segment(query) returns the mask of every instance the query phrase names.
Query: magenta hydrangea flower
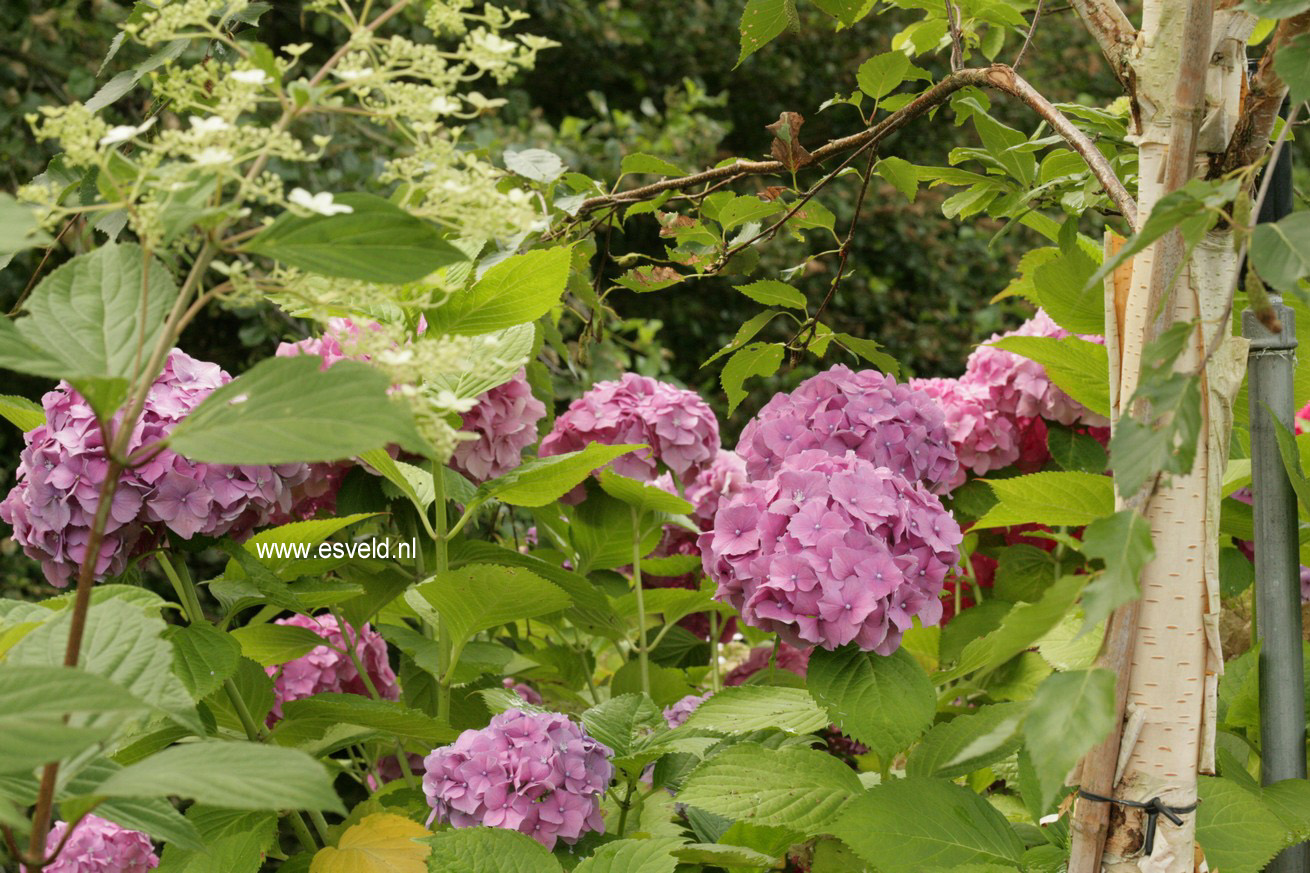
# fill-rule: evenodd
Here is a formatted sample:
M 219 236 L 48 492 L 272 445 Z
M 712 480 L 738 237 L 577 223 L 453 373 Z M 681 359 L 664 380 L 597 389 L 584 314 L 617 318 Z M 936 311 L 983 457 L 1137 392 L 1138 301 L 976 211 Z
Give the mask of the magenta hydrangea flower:
M 712 696 L 712 692 L 701 695 L 688 695 L 682 698 L 669 707 L 663 709 L 662 713 L 665 721 L 670 728 L 676 728 L 684 724 L 690 716 L 698 707 Z
M 144 873 L 159 866 L 161 860 L 155 853 L 150 837 L 142 832 L 128 829 L 93 814 L 89 814 L 78 823 L 54 862 L 43 868 L 44 873 Z M 57 821 L 47 836 L 47 852 L 52 852 L 64 838 L 69 828 L 69 822 Z M 25 873 L 31 868 L 23 867 Z
M 633 373 L 626 373 L 620 380 L 599 382 L 572 403 L 567 411 L 558 417 L 552 430 L 542 441 L 539 454 L 544 457 L 580 450 L 593 442 L 607 445 L 642 444 L 650 447 L 620 457 L 609 465 L 616 473 L 645 481 L 655 479 L 660 461 L 685 483 L 714 461 L 720 446 L 718 422 L 709 406 L 694 392 Z
M 343 629 L 335 616 L 328 614 L 312 617 L 298 614 L 289 618 L 275 620 L 277 624 L 305 628 L 324 638 L 326 642 L 300 657 L 277 667 L 269 667 L 265 670 L 274 680 L 275 701 L 268 718 L 270 726 L 283 716 L 283 704 L 325 692 L 347 693 L 369 696 L 369 690 L 349 653 L 347 638 L 353 643 L 355 653 L 379 695 L 387 700 L 397 700 L 399 696 L 396 676 L 389 663 L 386 643 L 381 636 L 366 623 L 357 629 L 346 623 Z
M 532 393 L 525 371 L 522 367 L 512 379 L 481 394 L 476 405 L 462 416 L 460 430 L 477 434 L 477 440 L 458 442 L 450 465 L 477 484 L 498 477 L 521 464 L 522 450 L 537 440 L 537 423 L 546 415 L 546 407 Z
M 818 645 L 830 650 L 851 643 L 866 651 L 891 654 L 916 616 L 926 625 L 937 625 L 942 611 L 939 597 L 946 574 L 957 561 L 962 535 L 958 524 L 927 489 L 849 452 L 841 457 L 816 448 L 786 457 L 774 477 L 751 484 L 719 509 L 713 529 L 699 539 L 705 571 L 718 583 L 717 599 L 733 604 L 748 625 L 775 632 L 787 643 L 799 647 Z
M 1013 419 L 1000 413 L 990 402 L 986 391 L 979 385 L 957 379 L 913 379 L 908 384 L 913 390 L 920 391 L 935 399 L 944 412 L 946 431 L 959 459 L 960 467 L 950 484 L 952 490 L 964 482 L 967 471 L 979 475 L 1014 464 L 1020 457 L 1022 436 Z
M 95 567 L 97 577 L 122 573 L 129 559 L 154 543 L 164 527 L 187 540 L 198 535 L 240 537 L 278 517 L 295 513 L 297 490 L 310 482 L 310 468 L 305 464 L 230 466 L 192 462 L 167 449 L 123 474 L 113 496 L 106 532 Z M 48 581 L 59 587 L 65 586 L 87 554 L 90 532 L 108 464 L 102 435 L 89 404 L 65 382 L 41 399 L 47 422 L 26 434 L 16 484 L 0 506 L 0 518 L 13 526 L 16 538 L 28 556 L 40 561 Z M 216 388 L 232 380 L 218 365 L 199 361 L 174 348 L 148 393 L 142 414 L 127 444 L 128 453 L 159 441 Z
M 605 832 L 599 804 L 613 777 L 612 751 L 559 713 L 529 713 L 512 708 L 496 716 L 481 730 L 465 730 L 453 744 L 433 750 L 425 760 L 424 790 L 435 817 L 456 827 L 488 826 L 520 831 L 552 850 L 560 839 L 571 845 L 587 832 Z
M 1093 427 L 1107 427 L 1108 420 L 1078 403 L 1049 379 L 1042 364 L 984 343 L 974 350 L 968 360 L 965 373 L 961 380 L 984 390 L 991 404 L 1000 414 L 1020 418 L 1042 418 L 1066 425 L 1081 424 Z M 1015 330 L 991 336 L 989 343 L 1008 337 L 1041 337 L 1061 339 L 1071 336 L 1069 332 L 1059 327 L 1041 308 L 1034 316 Z M 1101 343 L 1103 338 L 1085 334 L 1081 339 Z
M 744 428 L 736 451 L 744 458 L 751 479 L 761 479 L 774 475 L 787 457 L 816 448 L 838 457 L 849 452 L 880 467 L 886 467 L 911 481 L 920 482 L 936 493 L 945 493 L 958 475 L 959 463 L 947 432 L 944 412 L 931 397 L 875 370 L 853 371 L 841 364 L 806 380 L 789 394 L 776 394 Z

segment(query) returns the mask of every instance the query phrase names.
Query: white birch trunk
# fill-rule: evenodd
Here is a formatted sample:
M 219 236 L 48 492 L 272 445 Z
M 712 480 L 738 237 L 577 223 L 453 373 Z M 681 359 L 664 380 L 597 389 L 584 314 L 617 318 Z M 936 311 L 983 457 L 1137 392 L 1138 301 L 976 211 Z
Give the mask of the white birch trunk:
M 1229 233 L 1215 233 L 1198 247 L 1182 270 L 1164 310 L 1165 324 L 1201 319 L 1201 326 L 1176 366 L 1193 372 L 1205 357 L 1204 343 L 1219 337 L 1223 343 L 1210 360 L 1202 387 L 1202 425 L 1193 473 L 1168 479 L 1146 508 L 1157 556 L 1143 571 L 1141 605 L 1128 694 L 1131 730 L 1125 732 L 1115 795 L 1143 802 L 1157 796 L 1173 807 L 1195 802 L 1198 772 L 1213 772 L 1214 712 L 1217 678 L 1222 669 L 1218 630 L 1218 538 L 1219 490 L 1227 460 L 1232 405 L 1245 367 L 1245 340 L 1230 338 L 1226 303 L 1238 265 Z M 1144 222 L 1161 196 L 1179 62 L 1184 6 L 1164 0 L 1147 0 L 1132 60 L 1141 111 L 1138 208 Z M 1245 42 L 1254 21 L 1247 14 L 1224 9 L 1215 13 L 1213 48 L 1207 84 L 1207 113 L 1200 137 L 1198 173 L 1204 169 L 1205 152 L 1222 152 L 1233 129 L 1245 66 Z M 1152 857 L 1141 857 L 1146 818 L 1138 811 L 1114 807 L 1102 868 L 1113 873 L 1191 873 L 1194 869 L 1194 816 L 1188 815 L 1180 828 L 1160 817 Z M 1121 334 L 1107 344 L 1121 353 L 1122 365 L 1112 367 L 1116 413 L 1125 414 L 1139 380 L 1155 246 L 1136 256 Z M 1107 332 L 1119 330 L 1114 311 L 1107 307 Z

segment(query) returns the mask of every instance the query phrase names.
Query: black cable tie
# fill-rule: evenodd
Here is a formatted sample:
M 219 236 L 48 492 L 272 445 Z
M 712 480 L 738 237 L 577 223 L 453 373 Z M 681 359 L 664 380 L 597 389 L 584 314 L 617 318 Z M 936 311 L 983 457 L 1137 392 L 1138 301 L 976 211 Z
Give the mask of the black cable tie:
M 1079 788 L 1077 794 L 1082 798 L 1096 802 L 1110 803 L 1145 810 L 1147 817 L 1147 824 L 1145 832 L 1143 848 L 1144 856 L 1149 857 L 1152 853 L 1159 815 L 1163 815 L 1177 827 L 1183 824 L 1182 814 L 1193 812 L 1197 807 L 1198 802 L 1194 802 L 1186 806 L 1174 807 L 1169 806 L 1158 796 L 1144 802 L 1102 796 Z

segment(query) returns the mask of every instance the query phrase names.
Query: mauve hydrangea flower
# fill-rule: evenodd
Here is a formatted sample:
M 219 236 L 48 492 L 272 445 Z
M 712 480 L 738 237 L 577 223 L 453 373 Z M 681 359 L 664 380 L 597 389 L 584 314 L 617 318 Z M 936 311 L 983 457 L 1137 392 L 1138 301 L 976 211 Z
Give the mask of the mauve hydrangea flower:
M 492 718 L 487 728 L 464 731 L 453 744 L 435 749 L 425 759 L 424 791 L 435 817 L 457 828 L 486 826 L 517 830 L 552 850 L 560 839 L 571 845 L 587 832 L 605 832 L 599 804 L 613 777 L 612 751 L 559 713 L 529 713 L 512 708 Z
M 970 354 L 962 380 L 984 390 L 992 405 L 1000 414 L 1020 418 L 1042 418 L 1067 425 L 1080 424 L 1096 427 L 1108 426 L 1108 421 L 1080 404 L 1059 388 L 1049 379 L 1043 366 L 1032 360 L 984 343 Z M 989 343 L 1008 337 L 1042 337 L 1062 339 L 1072 335 L 1060 327 L 1040 308 L 1034 316 L 1017 329 L 990 337 Z M 1102 337 L 1087 335 L 1080 338 L 1090 341 L 1103 342 Z
M 546 407 L 532 393 L 525 371 L 522 367 L 511 380 L 480 395 L 477 404 L 462 416 L 460 430 L 477 435 L 477 439 L 458 442 L 450 464 L 477 484 L 498 477 L 520 465 L 522 450 L 537 440 L 537 423 L 546 415 Z
M 537 690 L 526 684 L 517 681 L 511 677 L 507 677 L 502 680 L 502 684 L 504 688 L 514 693 L 525 702 L 532 705 L 541 705 L 543 702 L 543 698 Z
M 891 654 L 917 615 L 924 625 L 937 625 L 942 612 L 939 597 L 946 574 L 956 562 L 962 537 L 959 526 L 934 495 L 890 470 L 848 453 L 839 457 L 818 449 L 787 456 L 774 477 L 751 484 L 719 509 L 714 528 L 699 539 L 705 570 L 718 584 L 717 599 L 733 604 L 748 625 L 775 632 L 787 643 L 799 647 L 818 645 L 830 650 L 851 643 L 866 651 Z
M 150 837 L 140 831 L 130 830 L 93 814 L 89 814 L 79 822 L 55 861 L 42 869 L 46 873 L 144 873 L 159 866 L 161 860 L 155 853 Z M 53 851 L 64 838 L 70 825 L 64 821 L 58 821 L 47 835 L 47 852 Z
M 258 526 L 294 513 L 297 490 L 310 482 L 310 468 L 304 464 L 232 466 L 192 462 L 167 449 L 123 474 L 113 496 L 107 527 L 95 568 L 97 577 L 122 573 L 131 557 L 148 547 L 165 526 L 186 540 L 198 535 L 240 537 Z M 15 487 L 0 505 L 0 517 L 14 527 L 15 537 L 30 557 L 40 561 L 48 581 L 63 588 L 85 558 L 100 489 L 108 467 L 102 436 L 89 404 L 65 382 L 41 399 L 47 422 L 26 434 Z M 129 453 L 160 440 L 216 388 L 232 380 L 218 365 L 199 361 L 174 348 L 148 393 L 141 415 L 126 446 Z
M 355 653 L 379 695 L 387 700 L 397 700 L 399 696 L 396 676 L 389 663 L 386 642 L 366 623 L 357 630 L 347 623 L 343 630 L 336 617 L 329 614 L 312 617 L 298 614 L 289 618 L 276 620 L 276 624 L 305 628 L 324 638 L 327 644 L 316 647 L 303 656 L 279 666 L 266 668 L 266 672 L 274 679 L 275 702 L 268 719 L 270 726 L 283 716 L 283 704 L 326 692 L 347 693 L 369 696 L 369 690 L 349 653 L 347 635 L 353 644 Z
M 355 352 L 352 348 L 362 329 L 349 318 L 334 317 L 329 319 L 322 336 L 308 338 L 294 343 L 282 342 L 275 351 L 275 356 L 287 357 L 301 355 L 313 355 L 322 358 L 321 370 L 326 370 L 338 361 L 347 359 L 358 360 L 367 360 L 367 356 Z M 380 325 L 374 322 L 365 325 L 365 329 L 376 331 L 381 329 Z
M 539 455 L 545 457 L 581 450 L 593 442 L 606 445 L 643 444 L 650 448 L 623 455 L 608 466 L 619 474 L 645 481 L 655 479 L 658 472 L 657 462 L 661 462 L 685 483 L 695 477 L 715 460 L 720 446 L 718 422 L 709 406 L 695 392 L 632 373 L 626 373 L 620 380 L 599 382 L 570 404 L 569 409 L 557 418 L 553 430 L 542 440 Z
M 935 399 L 944 412 L 946 431 L 960 461 L 960 468 L 950 483 L 951 490 L 965 482 L 966 471 L 979 475 L 1014 464 L 1020 457 L 1022 435 L 1013 418 L 1002 414 L 990 402 L 990 398 L 982 386 L 961 379 L 912 379 L 908 384 L 913 390 L 920 391 Z
M 945 414 L 932 397 L 875 370 L 854 371 L 841 364 L 802 382 L 792 393 L 775 395 L 744 428 L 736 451 L 744 458 L 751 479 L 761 479 L 774 475 L 787 457 L 816 448 L 838 457 L 849 452 L 880 467 L 886 467 L 910 481 L 920 482 L 936 493 L 945 493 L 958 475 L 959 464 L 946 427 Z
M 700 695 L 687 695 L 668 707 L 664 708 L 662 713 L 665 721 L 670 728 L 676 728 L 684 724 L 695 710 L 711 696 L 713 692 Z

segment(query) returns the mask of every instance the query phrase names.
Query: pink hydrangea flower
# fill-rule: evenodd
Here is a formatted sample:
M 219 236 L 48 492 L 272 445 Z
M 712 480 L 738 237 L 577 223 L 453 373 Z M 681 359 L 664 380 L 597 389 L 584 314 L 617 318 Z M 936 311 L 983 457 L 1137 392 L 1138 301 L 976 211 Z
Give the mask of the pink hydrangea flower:
M 841 364 L 804 381 L 790 394 L 776 394 L 744 428 L 736 451 L 744 458 L 751 479 L 767 478 L 777 472 L 787 457 L 816 448 L 838 456 L 851 452 L 876 466 L 889 468 L 910 481 L 921 482 L 935 493 L 945 493 L 958 475 L 959 463 L 947 432 L 944 412 L 930 396 L 875 370 L 853 371 Z
M 1082 424 L 1094 427 L 1107 427 L 1108 421 L 1080 404 L 1059 388 L 1048 378 L 1042 364 L 984 343 L 970 355 L 962 381 L 977 387 L 985 392 L 993 408 L 1003 415 L 1019 418 L 1042 418 L 1066 425 Z M 1017 329 L 990 337 L 989 343 L 1008 337 L 1042 337 L 1062 339 L 1072 335 L 1060 327 L 1040 308 L 1034 316 Z M 1100 336 L 1086 335 L 1080 338 L 1090 341 L 1103 342 Z
M 425 760 L 424 790 L 434 817 L 455 827 L 490 826 L 520 831 L 552 850 L 560 839 L 571 845 L 587 832 L 605 832 L 599 804 L 613 777 L 612 752 L 563 715 L 555 713 L 531 714 L 512 708 L 496 716 L 481 730 L 465 730 L 453 744 L 435 749 Z
M 526 703 L 539 706 L 543 703 L 543 698 L 537 690 L 527 684 L 517 681 L 510 677 L 506 677 L 501 681 L 504 688 L 514 693 Z
M 462 415 L 460 430 L 476 434 L 478 439 L 458 443 L 450 465 L 476 483 L 501 476 L 521 463 L 522 450 L 537 441 L 537 423 L 547 414 L 544 404 L 533 395 L 523 368 L 511 380 L 480 395 L 476 406 Z
M 279 666 L 266 668 L 266 672 L 274 679 L 275 702 L 268 719 L 270 725 L 282 718 L 284 703 L 328 692 L 369 695 L 368 688 L 349 653 L 347 636 L 353 644 L 355 653 L 379 695 L 388 700 L 397 700 L 399 696 L 396 676 L 389 663 L 386 642 L 367 623 L 356 629 L 347 624 L 342 628 L 335 616 L 326 614 L 314 617 L 299 615 L 276 620 L 276 624 L 305 628 L 324 638 L 327 644 L 316 647 L 303 656 Z
M 43 868 L 44 873 L 144 873 L 159 866 L 161 860 L 155 853 L 150 837 L 142 832 L 127 829 L 90 813 L 79 822 L 54 862 Z M 47 835 L 47 853 L 52 852 L 64 838 L 69 828 L 69 822 L 58 821 Z
M 231 466 L 193 462 L 167 449 L 123 474 L 113 496 L 106 532 L 95 566 L 96 577 L 121 574 L 130 558 L 152 545 L 165 527 L 187 540 L 197 535 L 240 537 L 278 517 L 294 514 L 297 489 L 309 482 L 311 469 L 305 464 Z M 41 399 L 47 422 L 26 434 L 16 484 L 0 506 L 0 518 L 14 526 L 15 537 L 29 557 L 40 561 L 48 581 L 60 588 L 67 584 L 86 555 L 90 533 L 108 463 L 102 437 L 89 404 L 65 382 Z M 128 453 L 161 440 L 216 388 L 232 380 L 218 365 L 199 361 L 174 348 L 148 393 L 142 412 L 127 445 Z
M 754 675 L 769 668 L 770 660 L 774 658 L 774 646 L 765 645 L 752 648 L 746 659 L 726 675 L 723 680 L 725 686 L 735 686 L 744 684 Z M 789 672 L 804 678 L 807 672 L 808 661 L 813 648 L 797 648 L 780 641 L 774 663 L 776 669 Z
M 863 650 L 886 654 L 894 652 L 916 615 L 924 625 L 937 625 L 942 611 L 939 595 L 948 570 L 957 562 L 962 535 L 958 525 L 933 494 L 884 467 L 878 467 L 850 452 L 840 457 L 815 448 L 786 457 L 773 478 L 753 482 L 718 510 L 713 528 L 699 539 L 705 571 L 718 583 L 717 599 L 733 604 L 747 624 L 777 633 L 783 641 L 798 647 L 817 645 L 830 650 L 852 643 Z
M 979 475 L 1014 464 L 1020 457 L 1022 435 L 1014 419 L 1001 413 L 991 403 L 987 391 L 980 385 L 958 379 L 915 379 L 908 383 L 911 389 L 922 392 L 935 399 L 944 412 L 946 431 L 959 459 L 960 467 L 948 486 L 953 490 L 965 481 L 966 471 Z
M 552 430 L 542 441 L 539 454 L 544 457 L 580 450 L 594 442 L 606 445 L 643 444 L 650 447 L 620 457 L 609 465 L 616 473 L 645 481 L 656 478 L 660 461 L 685 483 L 696 476 L 715 460 L 720 446 L 718 421 L 709 407 L 696 393 L 647 377 L 628 372 L 619 380 L 598 383 L 571 404 L 568 410 L 558 417 Z
M 684 724 L 690 716 L 698 707 L 712 696 L 712 692 L 701 695 L 688 695 L 682 698 L 669 707 L 663 709 L 662 713 L 665 721 L 670 728 L 676 728 Z
M 337 317 L 328 320 L 327 326 L 321 336 L 308 338 L 294 343 L 282 342 L 275 351 L 275 356 L 287 357 L 301 355 L 313 355 L 322 358 L 321 370 L 326 370 L 331 366 L 341 360 L 368 360 L 368 356 L 358 352 L 354 347 L 362 329 L 350 319 Z M 375 331 L 381 330 L 381 326 L 375 322 L 370 322 L 364 325 L 364 329 Z

